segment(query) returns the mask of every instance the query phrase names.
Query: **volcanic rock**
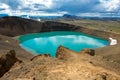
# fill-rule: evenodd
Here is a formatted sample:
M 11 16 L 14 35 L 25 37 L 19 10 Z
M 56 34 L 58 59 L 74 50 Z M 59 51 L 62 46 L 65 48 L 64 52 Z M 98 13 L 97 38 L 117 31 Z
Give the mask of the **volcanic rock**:
M 18 61 L 21 61 L 16 58 L 16 54 L 14 50 L 10 50 L 8 53 L 1 56 L 0 57 L 0 77 L 2 77 L 14 64 L 15 63 Z
M 95 54 L 95 50 L 91 49 L 83 49 L 79 52 L 85 54 L 90 54 L 88 55 L 94 56 Z
M 1 79 L 2 80 L 106 80 L 119 80 L 120 78 L 120 76 L 113 72 L 105 69 L 104 68 L 95 66 L 89 63 L 88 60 L 84 60 L 86 59 L 90 59 L 89 55 L 86 56 L 85 54 L 83 57 L 83 54 L 75 54 L 70 50 L 61 46 L 60 46 L 57 51 L 59 52 L 59 54 L 57 54 L 57 58 L 54 58 L 42 56 L 36 56 L 32 61 L 23 63 L 22 65 L 18 66 L 13 69 L 8 71 Z M 73 60 L 77 58 L 77 61 L 75 61 Z M 61 54 L 60 51 L 60 50 L 62 50 Z M 69 59 L 64 59 L 67 58 Z
M 42 56 L 46 57 L 50 57 L 50 54 L 40 54 L 36 56 L 35 56 L 29 60 L 31 60 L 31 61 L 37 58 Z
M 68 49 L 68 48 L 61 46 L 59 46 L 56 52 L 56 58 L 63 60 L 73 60 L 73 61 L 77 59 L 74 57 L 78 57 L 76 55 L 77 53 L 73 51 Z

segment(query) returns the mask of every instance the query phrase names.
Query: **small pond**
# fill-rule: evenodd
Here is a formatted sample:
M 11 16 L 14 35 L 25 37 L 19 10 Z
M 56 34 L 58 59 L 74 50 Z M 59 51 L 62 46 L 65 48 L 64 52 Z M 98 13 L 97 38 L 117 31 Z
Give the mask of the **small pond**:
M 56 55 L 56 52 L 57 48 L 61 45 L 70 49 L 78 52 L 84 48 L 91 48 L 93 49 L 103 47 L 109 45 L 109 42 L 108 41 L 101 38 L 95 37 L 85 34 L 77 32 L 60 31 L 55 31 L 57 32 L 46 32 L 40 33 L 28 34 L 20 36 L 19 36 L 18 40 L 20 41 L 20 46 L 26 50 L 32 53 L 33 54 L 37 55 L 38 54 L 49 54 L 53 57 L 57 56 Z

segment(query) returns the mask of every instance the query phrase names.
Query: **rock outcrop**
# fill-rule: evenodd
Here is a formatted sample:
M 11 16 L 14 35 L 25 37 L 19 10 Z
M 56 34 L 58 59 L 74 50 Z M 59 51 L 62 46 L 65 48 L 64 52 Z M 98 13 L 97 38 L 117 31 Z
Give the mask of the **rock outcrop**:
M 0 77 L 2 77 L 5 73 L 9 71 L 12 66 L 17 62 L 17 61 L 22 62 L 16 58 L 16 54 L 14 50 L 10 50 L 7 54 L 2 54 L 4 55 L 0 56 Z
M 71 60 L 74 61 L 76 60 L 78 56 L 76 55 L 77 53 L 73 51 L 68 49 L 69 48 L 65 48 L 64 46 L 59 46 L 56 52 L 56 58 L 67 61 Z
M 95 54 L 95 50 L 91 49 L 83 49 L 79 52 L 85 54 L 90 54 L 88 55 L 94 56 Z
M 67 53 L 67 48 L 62 47 L 64 46 L 59 46 L 56 52 L 56 58 L 61 59 L 68 59 L 68 56 L 70 59 L 70 54 Z

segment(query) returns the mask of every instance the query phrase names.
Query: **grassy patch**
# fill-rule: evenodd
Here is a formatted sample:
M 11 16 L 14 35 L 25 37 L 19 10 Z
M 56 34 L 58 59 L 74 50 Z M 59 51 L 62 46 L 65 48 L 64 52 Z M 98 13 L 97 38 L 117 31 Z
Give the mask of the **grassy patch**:
M 102 30 L 106 31 L 120 34 L 120 22 L 118 21 L 113 21 L 109 20 L 105 21 L 97 20 L 86 20 L 83 19 L 79 20 L 73 20 L 69 21 L 65 20 L 61 20 L 61 22 L 65 23 L 74 24 L 75 25 L 84 27 L 89 28 L 95 29 Z

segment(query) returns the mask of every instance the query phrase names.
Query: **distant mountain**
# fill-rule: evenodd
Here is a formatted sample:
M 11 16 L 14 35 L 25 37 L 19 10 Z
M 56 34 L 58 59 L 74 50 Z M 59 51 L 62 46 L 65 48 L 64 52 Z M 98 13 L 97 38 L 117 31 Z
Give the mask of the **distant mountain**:
M 107 17 L 97 16 L 99 17 L 91 16 L 78 16 L 69 14 L 65 14 L 61 17 L 71 19 L 84 19 L 97 20 L 116 20 L 114 21 L 119 20 L 120 20 L 120 17 Z
M 63 17 L 64 18 L 69 18 L 78 19 L 79 17 L 75 15 L 68 14 L 64 14 Z
M 0 17 L 10 16 L 8 14 L 0 14 Z

